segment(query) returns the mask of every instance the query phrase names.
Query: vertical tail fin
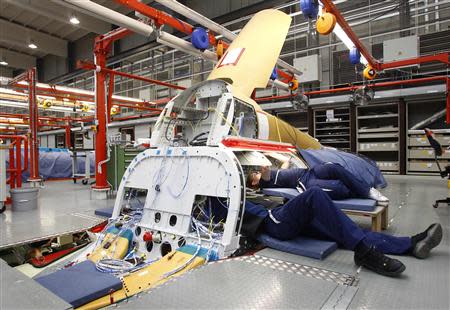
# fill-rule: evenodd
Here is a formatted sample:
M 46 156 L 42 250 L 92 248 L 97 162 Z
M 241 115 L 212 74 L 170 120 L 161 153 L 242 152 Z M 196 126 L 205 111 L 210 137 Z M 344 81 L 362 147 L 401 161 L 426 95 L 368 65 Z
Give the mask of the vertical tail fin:
M 272 9 L 267 9 L 259 12 L 252 17 L 229 47 L 228 49 L 209 76 L 207 80 L 216 79 L 222 79 L 233 84 L 233 88 L 248 98 L 255 88 L 262 88 L 266 87 L 271 74 L 279 56 L 291 23 L 291 17 L 283 12 Z

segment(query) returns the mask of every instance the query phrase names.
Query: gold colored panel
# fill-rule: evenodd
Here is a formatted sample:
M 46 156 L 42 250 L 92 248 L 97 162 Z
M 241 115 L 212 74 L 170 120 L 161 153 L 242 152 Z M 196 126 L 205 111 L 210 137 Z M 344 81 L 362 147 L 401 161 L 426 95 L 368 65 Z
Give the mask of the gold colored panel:
M 120 301 L 143 291 L 148 290 L 162 284 L 172 278 L 183 274 L 190 270 L 200 266 L 205 263 L 205 259 L 201 257 L 197 257 L 187 266 L 175 274 L 165 278 L 164 275 L 178 268 L 186 263 L 192 256 L 192 255 L 177 251 L 172 251 L 159 260 L 152 264 L 122 278 L 123 285 L 122 289 L 102 297 L 76 309 L 89 310 L 98 309 Z
M 269 9 L 258 12 L 245 26 L 229 47 L 227 51 L 218 63 L 208 78 L 208 80 L 217 79 L 221 79 L 232 82 L 234 88 L 239 90 L 244 96 L 249 97 L 255 88 L 265 88 L 279 56 L 291 23 L 291 17 L 283 12 L 273 9 Z

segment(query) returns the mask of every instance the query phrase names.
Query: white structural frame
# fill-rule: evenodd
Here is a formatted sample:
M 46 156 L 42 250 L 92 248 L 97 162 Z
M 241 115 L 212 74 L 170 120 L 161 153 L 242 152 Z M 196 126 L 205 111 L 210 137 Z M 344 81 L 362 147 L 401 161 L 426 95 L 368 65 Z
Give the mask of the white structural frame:
M 230 255 L 239 248 L 239 236 L 244 209 L 245 193 L 244 174 L 242 168 L 233 152 L 223 146 L 213 147 L 202 146 L 198 147 L 164 147 L 149 149 L 136 156 L 127 169 L 119 187 L 113 213 L 112 219 L 118 218 L 123 207 L 127 205 L 126 194 L 129 189 L 147 190 L 142 217 L 136 226 L 140 228 L 140 233 L 134 233 L 134 239 L 137 243 L 139 249 L 146 249 L 146 243 L 143 239 L 144 233 L 148 231 L 154 236 L 158 236 L 159 240 L 153 242 L 152 250 L 145 254 L 154 260 L 162 256 L 162 244 L 170 244 L 170 249 L 177 249 L 183 240 L 188 244 L 199 244 L 198 235 L 191 228 L 194 203 L 199 196 L 206 197 L 219 197 L 226 201 L 227 215 L 222 238 L 211 243 L 210 239 L 202 237 L 201 242 L 202 247 L 211 249 L 217 253 L 218 257 L 225 257 Z M 176 216 L 176 224 L 172 225 L 170 220 L 172 216 Z

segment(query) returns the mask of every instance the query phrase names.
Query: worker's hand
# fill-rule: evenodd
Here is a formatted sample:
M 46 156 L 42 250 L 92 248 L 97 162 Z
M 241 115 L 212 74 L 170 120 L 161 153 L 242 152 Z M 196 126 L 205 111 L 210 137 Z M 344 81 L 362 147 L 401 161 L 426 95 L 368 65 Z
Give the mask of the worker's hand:
M 261 178 L 265 181 L 270 181 L 270 168 L 269 166 L 265 166 L 261 168 Z
M 280 168 L 281 169 L 288 169 L 290 166 L 290 158 L 287 159 L 287 160 L 283 162 Z

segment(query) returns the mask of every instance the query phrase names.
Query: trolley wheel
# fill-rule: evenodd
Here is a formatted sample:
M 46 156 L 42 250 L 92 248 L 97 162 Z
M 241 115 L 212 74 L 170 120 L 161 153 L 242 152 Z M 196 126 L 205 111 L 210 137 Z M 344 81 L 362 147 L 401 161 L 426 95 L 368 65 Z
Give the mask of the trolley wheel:
M 87 185 L 88 183 L 88 179 L 83 179 L 82 182 L 83 185 Z
M 76 184 L 77 183 L 77 179 L 75 178 L 73 178 L 73 183 Z
M 438 208 L 438 203 L 434 203 L 433 206 L 433 208 Z

